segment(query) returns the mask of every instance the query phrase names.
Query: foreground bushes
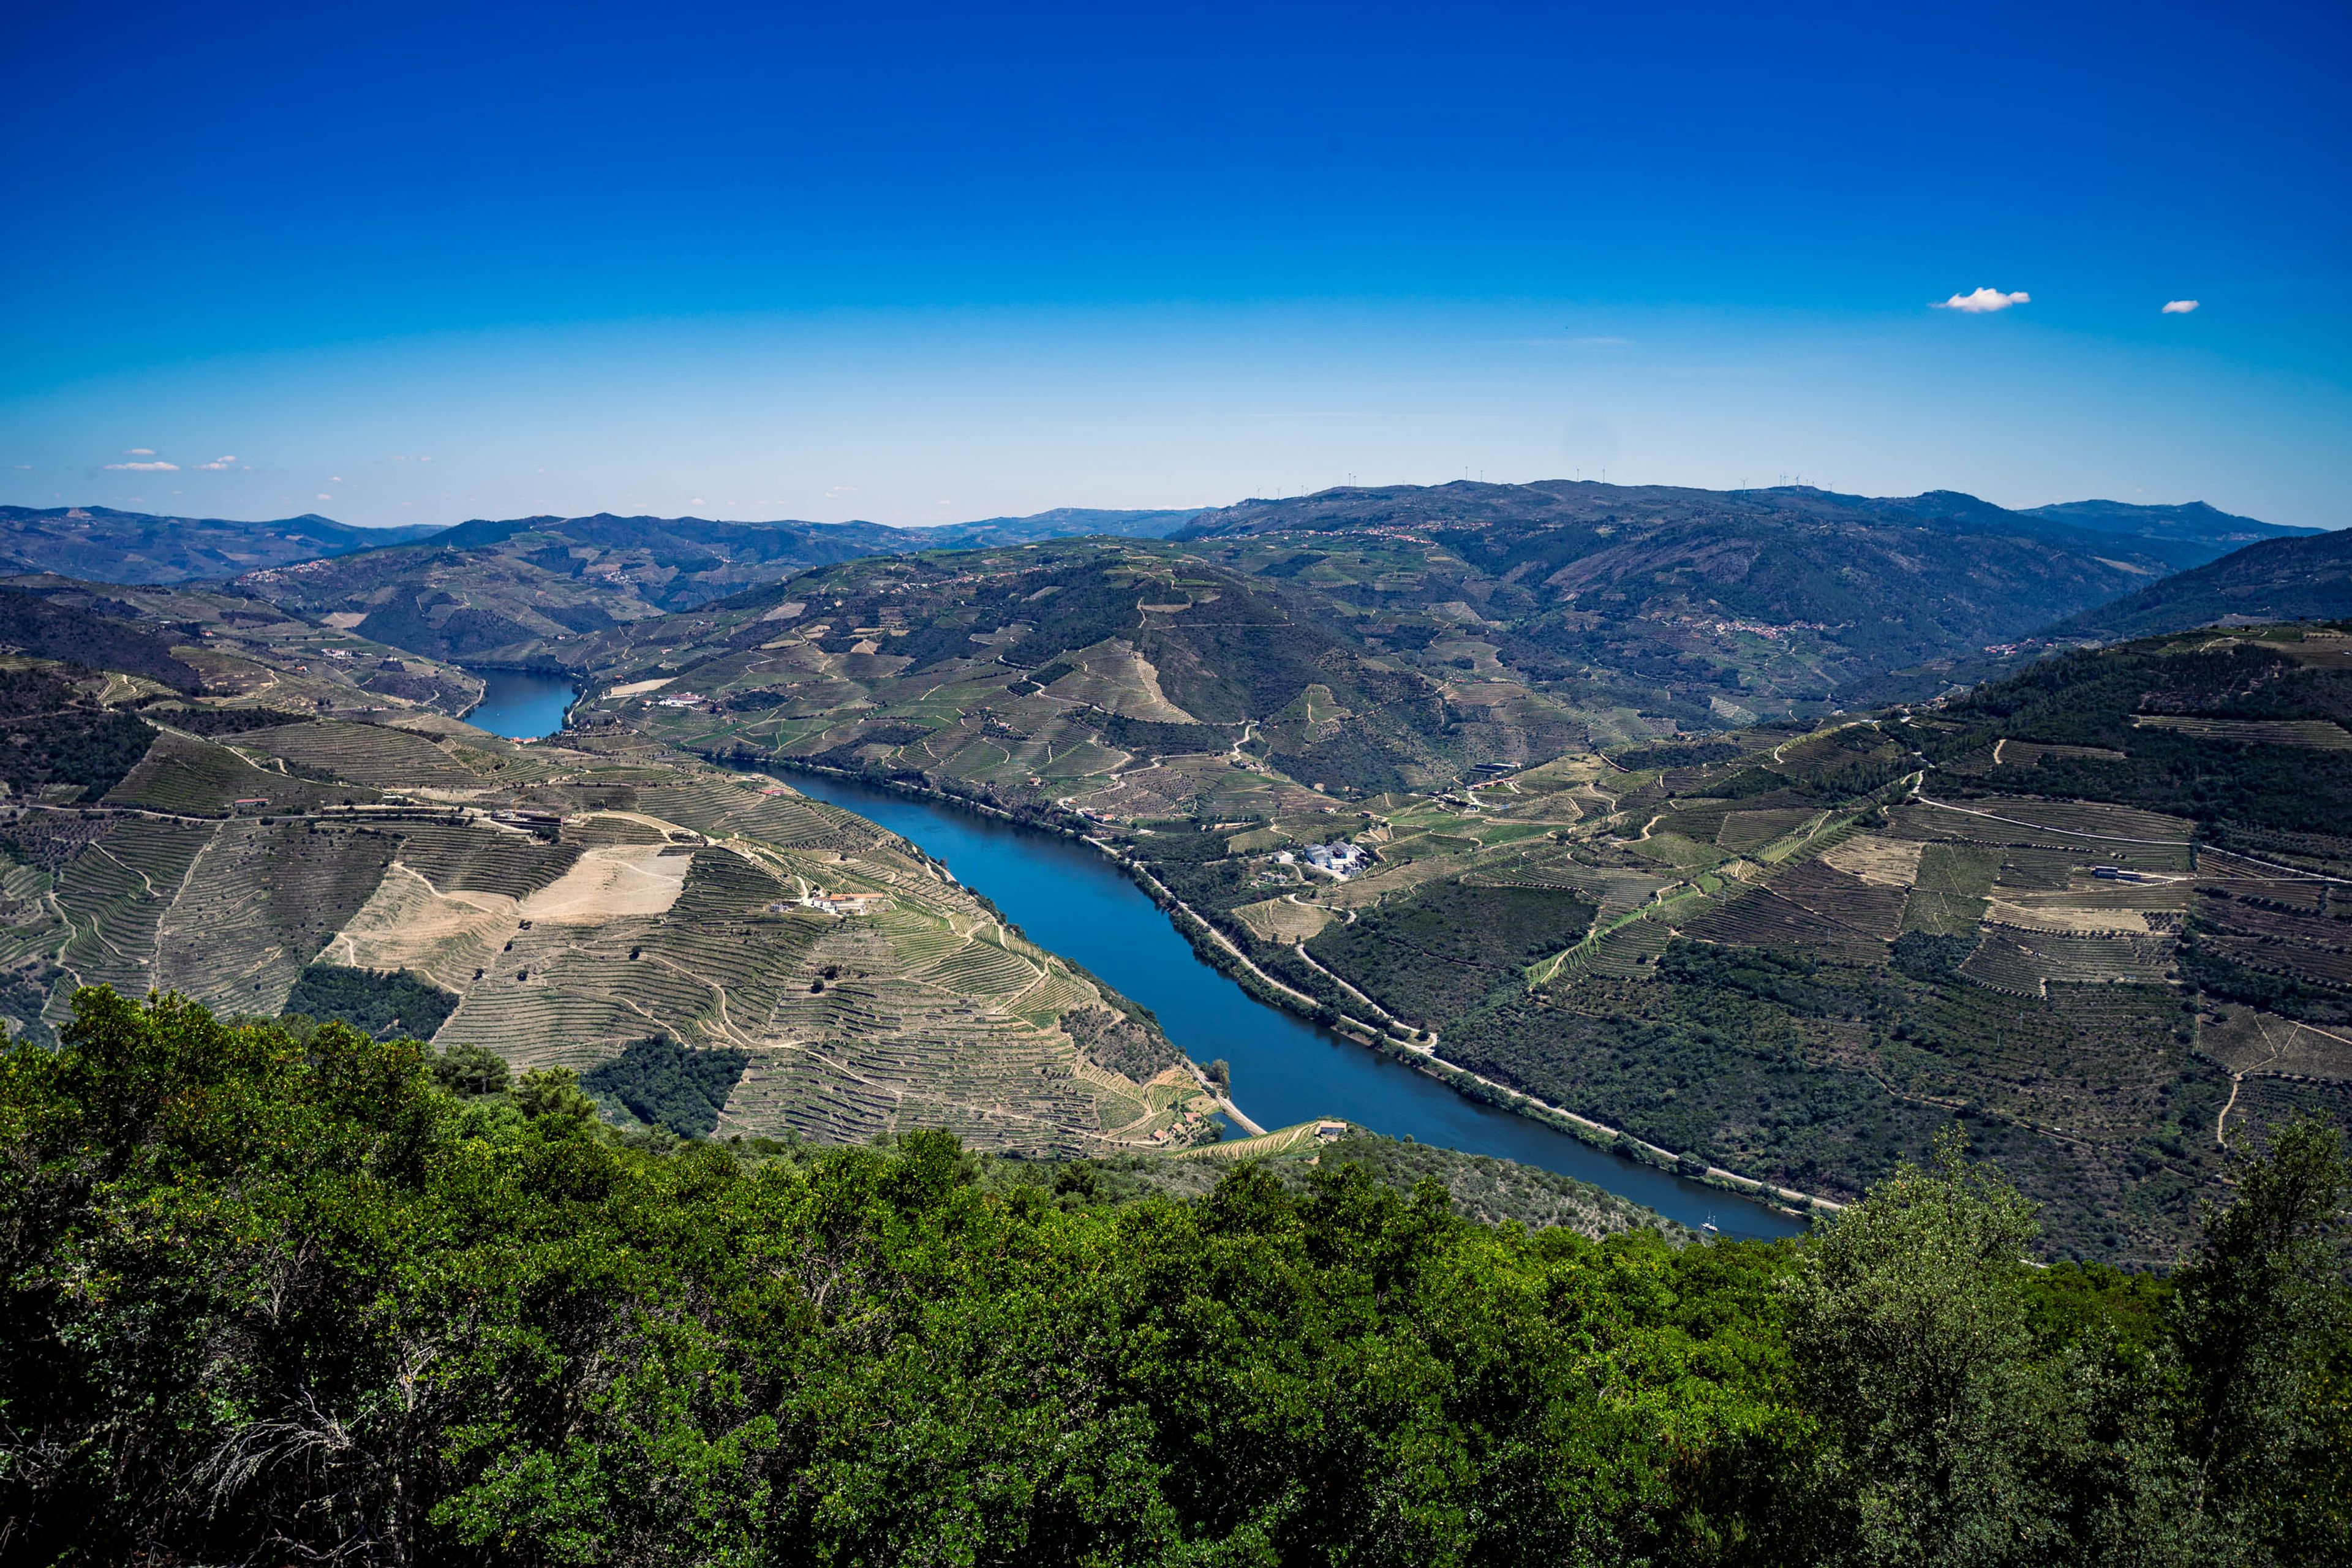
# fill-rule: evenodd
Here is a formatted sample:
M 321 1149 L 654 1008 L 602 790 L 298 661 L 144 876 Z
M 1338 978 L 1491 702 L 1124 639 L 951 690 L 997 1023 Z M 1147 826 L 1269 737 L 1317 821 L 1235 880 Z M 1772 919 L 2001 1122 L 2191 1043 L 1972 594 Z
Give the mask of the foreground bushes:
M 1409 1199 L 1342 1165 L 1295 1194 L 1260 1169 L 1239 1169 L 1199 1202 L 1092 1206 L 993 1181 L 946 1135 L 910 1133 L 897 1147 L 773 1157 L 702 1142 L 661 1154 L 616 1142 L 566 1074 L 528 1074 L 509 1090 L 412 1042 L 227 1025 L 173 997 L 142 1007 L 91 990 L 57 1051 L 24 1046 L 0 1058 L 0 1555 L 13 1562 L 962 1563 L 2323 1562 L 2347 1550 L 2343 1166 L 2331 1135 L 2287 1132 L 2173 1287 L 2101 1271 L 2026 1266 L 2031 1215 L 1957 1156 L 1902 1175 L 1808 1245 L 1670 1247 L 1648 1234 L 1602 1243 L 1458 1220 L 1432 1184 Z

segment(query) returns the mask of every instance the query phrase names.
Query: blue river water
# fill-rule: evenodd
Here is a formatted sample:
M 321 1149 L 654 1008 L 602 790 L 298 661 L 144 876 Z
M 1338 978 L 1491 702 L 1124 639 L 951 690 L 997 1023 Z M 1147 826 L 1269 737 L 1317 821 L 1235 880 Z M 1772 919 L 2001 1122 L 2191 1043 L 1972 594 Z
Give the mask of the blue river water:
M 1774 1238 L 1799 1234 L 1806 1224 L 1776 1209 L 1609 1153 L 1528 1118 L 1475 1102 L 1430 1078 L 1254 998 L 1200 958 L 1146 895 L 1104 857 L 1081 843 L 948 805 L 823 774 L 784 774 L 793 788 L 866 817 L 921 847 L 992 900 L 1034 941 L 1075 961 L 1156 1014 L 1171 1039 L 1197 1062 L 1223 1058 L 1231 1065 L 1234 1101 L 1268 1129 L 1322 1116 L 1340 1118 L 1382 1133 L 1538 1166 L 1592 1184 L 1694 1226 L 1711 1221 L 1726 1235 Z
M 538 739 L 553 733 L 562 729 L 566 711 L 578 694 L 576 686 L 568 679 L 545 675 L 503 670 L 471 670 L 486 683 L 484 700 L 464 716 L 466 721 L 489 732 L 518 740 Z

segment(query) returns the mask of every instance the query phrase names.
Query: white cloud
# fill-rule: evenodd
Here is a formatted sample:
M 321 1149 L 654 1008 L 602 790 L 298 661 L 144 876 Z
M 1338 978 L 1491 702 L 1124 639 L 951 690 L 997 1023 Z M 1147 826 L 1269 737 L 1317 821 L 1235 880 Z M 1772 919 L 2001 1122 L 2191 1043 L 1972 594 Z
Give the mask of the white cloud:
M 2031 295 L 2023 290 L 2005 293 L 1993 289 L 1981 287 L 1968 294 L 1956 294 L 1944 302 L 1931 303 L 1931 308 L 1957 310 L 1965 313 L 1990 313 L 2006 310 L 2013 306 L 2030 302 Z
M 164 461 L 135 461 L 104 466 L 110 471 L 163 472 L 178 471 L 178 465 Z
M 829 489 L 825 493 L 826 499 L 836 499 L 845 495 L 856 493 L 858 487 L 847 485 L 838 485 Z
M 213 461 L 194 466 L 199 471 L 226 471 L 238 461 L 234 455 L 225 455 Z
M 2200 301 L 2194 299 L 2170 300 L 2162 305 L 2160 313 L 2167 314 L 2184 315 L 2194 311 L 2200 308 Z
M 330 493 L 320 492 L 315 495 L 314 499 L 320 501 L 331 500 L 333 498 Z
M 123 455 L 130 457 L 151 458 L 155 456 L 153 449 L 146 448 L 132 448 L 124 450 Z
M 331 476 L 330 482 L 340 483 L 345 482 L 341 476 Z

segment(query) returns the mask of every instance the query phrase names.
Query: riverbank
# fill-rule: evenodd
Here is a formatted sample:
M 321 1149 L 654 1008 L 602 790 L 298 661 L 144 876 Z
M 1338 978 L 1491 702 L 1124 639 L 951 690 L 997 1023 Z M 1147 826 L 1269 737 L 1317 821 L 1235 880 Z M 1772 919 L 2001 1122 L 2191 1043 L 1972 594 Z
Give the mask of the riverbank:
M 1216 923 L 1173 895 L 1147 865 L 1066 818 L 1045 820 L 906 778 L 887 778 L 792 759 L 719 758 L 723 763 L 837 782 L 852 790 L 899 797 L 928 808 L 958 807 L 982 820 L 1058 838 L 1110 863 L 1160 913 L 1196 959 L 1229 980 L 1250 1000 L 1313 1026 L 1356 1051 L 1409 1071 L 1477 1107 L 1570 1139 L 1605 1158 L 1660 1174 L 1689 1186 L 1721 1192 L 1773 1213 L 1801 1218 L 1839 1208 L 1836 1201 L 1769 1184 L 1668 1150 L 1448 1061 L 1431 1048 L 1394 1039 L 1377 1024 L 1328 1006 L 1263 971 Z

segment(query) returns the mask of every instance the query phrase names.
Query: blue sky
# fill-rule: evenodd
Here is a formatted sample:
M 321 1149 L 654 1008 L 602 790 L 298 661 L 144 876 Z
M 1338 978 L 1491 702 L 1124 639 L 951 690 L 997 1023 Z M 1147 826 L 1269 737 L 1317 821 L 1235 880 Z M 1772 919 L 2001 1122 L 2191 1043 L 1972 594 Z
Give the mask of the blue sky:
M 2013 505 L 2091 496 L 2211 502 L 2283 522 L 2352 523 L 2352 22 L 2342 6 L 1892 8 L 1631 7 L 646 7 L 53 6 L 12 18 L 0 60 L 0 189 L 13 238 L 0 252 L 0 499 L 260 517 L 309 510 L 373 524 L 593 509 L 920 522 L 1067 505 L 1196 505 L 1342 483 L 1588 477 L 1725 486 L 1803 480 L 1881 494 L 1956 487 Z M 2030 297 L 1996 311 L 1932 308 L 1979 289 Z

